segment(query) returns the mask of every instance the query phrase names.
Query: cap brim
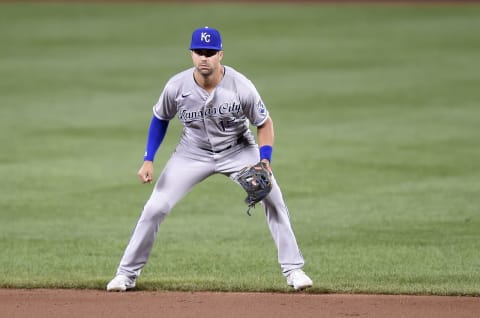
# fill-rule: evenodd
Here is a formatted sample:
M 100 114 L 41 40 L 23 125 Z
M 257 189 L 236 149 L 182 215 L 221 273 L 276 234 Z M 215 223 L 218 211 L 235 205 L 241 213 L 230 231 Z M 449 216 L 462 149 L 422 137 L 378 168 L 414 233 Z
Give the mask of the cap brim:
M 221 51 L 223 49 L 221 48 L 210 46 L 192 46 L 191 45 L 190 50 L 203 49 L 213 50 L 217 51 Z

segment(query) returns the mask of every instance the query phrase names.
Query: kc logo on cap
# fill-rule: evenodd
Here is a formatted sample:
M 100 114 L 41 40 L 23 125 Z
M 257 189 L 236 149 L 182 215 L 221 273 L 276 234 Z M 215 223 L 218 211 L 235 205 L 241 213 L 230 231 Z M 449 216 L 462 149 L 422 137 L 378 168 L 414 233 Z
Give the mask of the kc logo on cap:
M 199 39 L 203 42 L 210 43 L 211 35 L 206 32 L 202 32 L 201 35 L 201 39 Z
M 192 34 L 190 50 L 201 49 L 206 49 L 215 50 L 219 51 L 223 49 L 221 36 L 219 31 L 213 28 L 207 27 L 200 28 L 194 31 Z

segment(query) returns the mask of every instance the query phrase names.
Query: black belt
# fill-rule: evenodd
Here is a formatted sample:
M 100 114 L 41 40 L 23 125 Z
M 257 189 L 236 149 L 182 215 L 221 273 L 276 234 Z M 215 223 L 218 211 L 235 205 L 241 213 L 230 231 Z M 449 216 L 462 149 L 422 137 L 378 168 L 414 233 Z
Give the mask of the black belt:
M 244 138 L 244 136 L 241 136 L 233 143 L 225 148 L 218 150 L 214 150 L 206 148 L 199 148 L 201 149 L 213 153 L 217 154 L 232 148 L 233 147 L 243 142 Z

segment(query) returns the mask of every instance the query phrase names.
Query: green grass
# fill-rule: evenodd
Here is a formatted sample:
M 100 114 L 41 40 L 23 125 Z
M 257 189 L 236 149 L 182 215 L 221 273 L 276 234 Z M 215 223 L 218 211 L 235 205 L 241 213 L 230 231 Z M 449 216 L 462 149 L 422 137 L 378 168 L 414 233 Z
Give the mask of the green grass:
M 253 80 L 270 110 L 277 131 L 273 165 L 288 204 L 297 237 L 307 262 L 305 269 L 316 282 L 310 292 L 389 293 L 455 295 L 480 295 L 480 77 L 480 7 L 463 5 L 422 6 L 346 5 L 168 5 L 0 4 L 0 287 L 27 287 L 103 288 L 115 270 L 151 186 L 140 186 L 135 177 L 141 162 L 151 109 L 168 77 L 191 65 L 187 47 L 192 29 L 206 25 L 220 28 L 224 37 L 225 63 L 239 69 Z M 252 217 L 246 217 L 242 191 L 225 178 L 215 176 L 198 186 L 176 207 L 161 228 L 152 256 L 137 284 L 140 290 L 288 291 L 276 260 L 276 252 L 261 210 L 256 208 Z M 156 159 L 157 176 L 178 140 L 181 128 L 175 121 Z

